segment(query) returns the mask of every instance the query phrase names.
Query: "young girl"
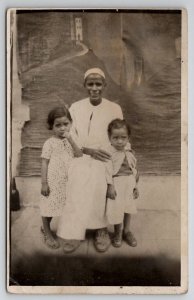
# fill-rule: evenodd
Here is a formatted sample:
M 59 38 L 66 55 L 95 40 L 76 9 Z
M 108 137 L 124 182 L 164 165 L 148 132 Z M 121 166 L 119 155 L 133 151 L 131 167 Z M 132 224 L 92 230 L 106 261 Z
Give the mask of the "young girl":
M 65 203 L 66 195 L 67 171 L 70 163 L 74 156 L 77 157 L 82 156 L 82 152 L 75 143 L 70 134 L 70 130 L 72 123 L 71 115 L 65 107 L 57 107 L 50 111 L 47 121 L 49 128 L 54 134 L 44 143 L 41 156 L 42 160 L 41 178 L 42 182 L 40 205 L 40 209 L 41 213 L 43 226 L 41 230 L 44 237 L 45 244 L 49 247 L 55 249 L 59 247 L 59 243 L 55 238 L 50 227 L 51 217 L 60 216 Z
M 108 150 L 111 155 L 111 161 L 106 163 L 107 171 L 108 182 L 107 197 L 107 201 L 106 212 L 108 220 L 110 224 L 114 224 L 114 236 L 112 242 L 113 246 L 120 247 L 122 243 L 122 233 L 125 240 L 130 246 L 134 247 L 138 244 L 134 236 L 130 230 L 130 224 L 131 214 L 136 214 L 136 205 L 134 199 L 138 198 L 137 180 L 138 182 L 138 173 L 136 167 L 136 159 L 131 149 L 129 141 L 130 133 L 130 129 L 128 125 L 125 120 L 115 119 L 109 124 L 108 129 L 108 134 L 111 145 L 109 150 Z M 124 227 L 122 232 L 123 223 L 124 221 Z

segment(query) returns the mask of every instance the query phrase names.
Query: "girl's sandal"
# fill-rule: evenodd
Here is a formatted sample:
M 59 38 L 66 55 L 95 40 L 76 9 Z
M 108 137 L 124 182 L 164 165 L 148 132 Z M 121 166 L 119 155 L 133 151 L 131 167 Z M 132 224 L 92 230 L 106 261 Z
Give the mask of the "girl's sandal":
M 47 236 L 43 228 L 41 226 L 41 231 L 44 241 L 44 242 L 49 248 L 54 249 L 58 249 L 60 246 L 59 242 L 53 238 L 52 240 L 48 235 Z
M 53 239 L 49 238 L 51 237 L 45 236 L 45 243 L 49 248 L 54 249 L 58 249 L 60 246 L 59 242 L 57 240 Z

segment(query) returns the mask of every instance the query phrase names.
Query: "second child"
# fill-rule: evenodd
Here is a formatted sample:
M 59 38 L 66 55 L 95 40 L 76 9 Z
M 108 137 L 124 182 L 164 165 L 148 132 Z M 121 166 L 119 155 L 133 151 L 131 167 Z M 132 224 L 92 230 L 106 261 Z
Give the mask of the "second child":
M 106 212 L 109 223 L 114 225 L 114 236 L 112 242 L 113 246 L 120 247 L 122 243 L 122 236 L 129 246 L 135 247 L 138 244 L 130 229 L 131 214 L 135 214 L 137 212 L 135 199 L 138 198 L 138 190 L 137 186 L 138 178 L 138 174 L 136 166 L 136 159 L 134 155 L 129 142 L 130 134 L 130 129 L 125 120 L 115 119 L 108 125 L 108 134 L 111 145 L 108 150 L 111 155 L 111 160 L 106 163 L 108 183 Z

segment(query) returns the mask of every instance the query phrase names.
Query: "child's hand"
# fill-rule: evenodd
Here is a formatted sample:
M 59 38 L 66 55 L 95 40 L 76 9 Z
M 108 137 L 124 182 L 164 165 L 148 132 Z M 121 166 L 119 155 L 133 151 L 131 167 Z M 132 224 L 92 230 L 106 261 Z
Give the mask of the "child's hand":
M 106 194 L 107 198 L 109 198 L 113 200 L 115 199 L 117 194 L 116 195 L 116 191 L 114 185 L 110 184 L 108 184 L 107 191 L 107 196 Z
M 71 138 L 70 132 L 66 131 L 63 133 L 63 137 L 69 139 Z
M 134 188 L 133 193 L 133 198 L 136 199 L 139 197 L 139 192 L 138 188 Z
M 50 190 L 48 184 L 49 183 L 42 183 L 41 194 L 44 196 L 48 196 L 50 192 Z

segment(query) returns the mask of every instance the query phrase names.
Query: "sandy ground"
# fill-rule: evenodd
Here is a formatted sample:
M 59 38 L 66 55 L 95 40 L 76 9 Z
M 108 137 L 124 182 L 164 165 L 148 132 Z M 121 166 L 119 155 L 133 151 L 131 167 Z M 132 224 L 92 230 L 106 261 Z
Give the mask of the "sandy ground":
M 40 232 L 40 221 L 39 210 L 36 208 L 24 208 L 18 213 L 12 213 L 13 222 L 12 227 L 11 258 L 11 283 L 19 285 L 128 285 L 157 285 L 162 286 L 179 285 L 180 267 L 180 234 L 179 230 L 180 216 L 178 212 L 166 211 L 161 212 L 157 211 L 139 211 L 138 215 L 133 218 L 132 227 L 138 241 L 138 246 L 135 248 L 129 247 L 124 241 L 121 248 L 115 248 L 111 245 L 106 253 L 97 253 L 93 244 L 93 232 L 87 232 L 87 240 L 82 243 L 75 253 L 69 254 L 64 254 L 62 247 L 57 250 L 51 250 L 47 248 L 42 239 Z M 56 230 L 56 220 L 52 224 L 53 230 Z
M 19 212 L 11 212 L 11 246 L 10 283 L 16 285 L 90 285 L 138 286 L 175 286 L 180 285 L 180 209 L 171 203 L 177 201 L 175 193 L 171 193 L 171 197 L 168 205 L 163 202 L 163 208 L 157 209 L 152 205 L 147 206 L 149 209 L 142 208 L 143 204 L 141 203 L 138 213 L 132 218 L 131 228 L 137 238 L 138 244 L 136 248 L 129 247 L 124 241 L 121 248 L 115 248 L 111 245 L 106 253 L 97 253 L 93 244 L 93 231 L 87 231 L 87 238 L 75 252 L 71 254 L 64 254 L 62 247 L 56 250 L 49 249 L 43 242 L 40 232 L 41 220 L 38 207 L 34 206 L 22 207 Z M 172 184 L 175 184 L 173 180 L 166 180 L 165 187 L 170 188 L 169 192 L 163 189 L 163 194 L 166 193 L 170 195 L 170 189 L 172 192 Z M 57 218 L 52 221 L 52 227 L 55 232 L 57 223 Z M 145 178 L 141 184 L 144 189 L 147 182 Z M 176 184 L 179 179 L 175 177 Z M 111 226 L 109 229 L 111 234 Z

